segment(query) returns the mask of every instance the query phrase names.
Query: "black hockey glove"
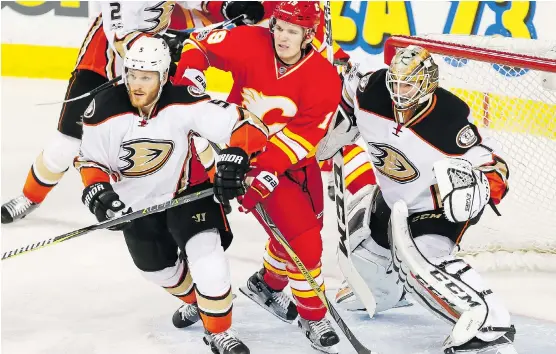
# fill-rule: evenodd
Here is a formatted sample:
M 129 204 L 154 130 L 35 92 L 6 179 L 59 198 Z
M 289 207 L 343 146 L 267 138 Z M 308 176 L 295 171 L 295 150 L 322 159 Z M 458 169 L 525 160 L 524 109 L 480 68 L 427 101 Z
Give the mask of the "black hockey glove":
M 218 201 L 225 205 L 229 200 L 245 194 L 246 190 L 244 184 L 245 175 L 249 169 L 249 159 L 245 151 L 237 147 L 231 147 L 222 150 L 219 156 L 219 160 L 216 165 L 216 169 L 214 181 L 214 195 Z
M 165 33 L 162 36 L 169 48 L 170 53 L 172 62 L 179 62 L 180 60 L 183 48 L 183 42 L 185 39 L 185 37 Z
M 260 1 L 224 1 L 222 7 L 222 14 L 229 20 L 241 15 L 243 14 L 247 15 L 245 19 L 237 23 L 237 25 L 255 24 L 259 22 L 263 19 L 264 15 L 264 7 Z
M 98 182 L 86 187 L 83 192 L 82 201 L 96 217 L 99 222 L 102 222 L 112 218 L 121 216 L 131 212 L 131 207 L 124 211 L 125 205 L 119 198 L 118 194 L 114 192 L 113 187 L 108 182 Z M 109 230 L 116 231 L 121 231 L 129 226 L 129 222 L 110 227 Z

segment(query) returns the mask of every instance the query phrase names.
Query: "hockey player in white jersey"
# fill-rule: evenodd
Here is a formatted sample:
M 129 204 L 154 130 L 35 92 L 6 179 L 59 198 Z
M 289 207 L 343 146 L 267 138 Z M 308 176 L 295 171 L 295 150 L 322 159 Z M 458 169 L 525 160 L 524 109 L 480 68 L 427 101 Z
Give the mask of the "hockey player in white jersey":
M 443 347 L 445 353 L 514 353 L 513 345 L 515 330 L 507 310 L 478 274 L 466 261 L 454 258 L 452 254 L 468 227 L 477 223 L 488 203 L 494 208 L 507 192 L 508 167 L 497 151 L 492 141 L 483 137 L 475 125 L 469 106 L 455 95 L 438 86 L 440 73 L 430 54 L 422 47 L 408 46 L 396 54 L 388 68 L 362 75 L 352 72 L 345 75 L 342 104 L 327 136 L 321 143 L 317 157 L 321 160 L 329 158 L 344 144 L 348 144 L 358 131 L 367 144 L 378 186 L 367 185 L 359 190 L 348 201 L 348 230 L 351 261 L 374 295 L 377 312 L 394 307 L 406 289 L 422 305 L 454 327 Z
M 114 2 L 98 2 L 98 16 L 93 19 L 90 29 L 85 36 L 69 81 L 65 99 L 75 98 L 100 86 L 119 75 L 123 57 L 133 42 L 144 36 L 163 35 L 170 24 L 170 18 L 175 5 L 174 1 L 142 1 Z M 62 106 L 56 134 L 47 144 L 31 166 L 21 195 L 3 204 L 1 208 L 1 223 L 10 223 L 23 218 L 37 208 L 62 178 L 78 152 L 82 133 L 81 116 L 87 107 L 88 101 L 84 99 L 66 103 Z M 202 73 L 190 71 L 186 74 L 191 78 L 204 77 Z M 197 80 L 191 80 L 191 84 L 197 84 Z M 178 56 L 182 49 L 176 48 Z
M 168 80 L 170 57 L 168 47 L 163 39 L 143 37 L 138 39 L 126 53 L 124 61 L 124 85 L 113 87 L 97 95 L 84 113 L 82 145 L 74 166 L 80 171 L 85 187 L 82 200 L 99 221 L 170 200 L 175 197 L 194 193 L 212 187 L 207 174 L 199 159 L 192 142 L 194 136 L 198 135 L 216 143 L 224 143 L 250 154 L 261 150 L 266 145 L 269 130 L 258 118 L 245 109 L 224 101 L 214 100 L 190 87 L 174 87 Z M 146 278 L 187 303 L 173 316 L 174 324 L 180 328 L 190 325 L 201 319 L 206 332 L 204 339 L 215 354 L 249 354 L 247 346 L 230 331 L 232 319 L 232 296 L 228 263 L 224 250 L 231 244 L 232 234 L 221 206 L 211 196 L 155 214 L 143 217 L 121 226 L 133 262 Z

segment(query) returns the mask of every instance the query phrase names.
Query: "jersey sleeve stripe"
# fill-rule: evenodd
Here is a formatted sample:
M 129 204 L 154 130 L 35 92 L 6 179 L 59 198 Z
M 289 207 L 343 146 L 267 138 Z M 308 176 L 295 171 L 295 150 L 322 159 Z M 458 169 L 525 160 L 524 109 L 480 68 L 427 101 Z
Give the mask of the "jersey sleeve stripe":
M 289 147 L 288 147 L 280 140 L 275 135 L 270 139 L 270 143 L 274 144 L 276 146 L 286 154 L 291 163 L 294 164 L 298 162 L 297 156 L 293 153 Z
M 291 149 L 292 152 L 296 155 L 298 160 L 300 160 L 305 157 L 308 153 L 308 152 L 305 148 L 295 141 L 291 139 L 282 132 L 278 132 L 275 136 Z
M 315 147 L 311 143 L 301 136 L 297 134 L 294 133 L 286 127 L 282 131 L 286 136 L 300 144 L 309 152 L 313 150 Z

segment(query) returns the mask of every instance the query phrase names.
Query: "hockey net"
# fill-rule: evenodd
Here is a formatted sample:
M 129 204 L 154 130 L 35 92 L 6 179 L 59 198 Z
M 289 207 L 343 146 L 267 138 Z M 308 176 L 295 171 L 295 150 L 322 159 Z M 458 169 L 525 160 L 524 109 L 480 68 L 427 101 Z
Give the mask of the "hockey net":
M 466 258 L 475 266 L 483 270 L 518 270 L 556 271 L 556 41 L 546 41 L 498 37 L 451 35 L 442 34 L 409 37 L 395 36 L 388 39 L 385 46 L 385 63 L 388 64 L 398 49 L 412 44 L 422 46 L 431 52 L 435 61 L 439 65 L 440 85 L 456 94 L 470 106 L 474 116 L 474 123 L 487 135 L 496 140 L 502 155 L 510 167 L 509 183 L 510 189 L 498 208 L 503 216 L 497 217 L 489 206 L 478 224 L 470 228 L 463 238 L 458 255 Z

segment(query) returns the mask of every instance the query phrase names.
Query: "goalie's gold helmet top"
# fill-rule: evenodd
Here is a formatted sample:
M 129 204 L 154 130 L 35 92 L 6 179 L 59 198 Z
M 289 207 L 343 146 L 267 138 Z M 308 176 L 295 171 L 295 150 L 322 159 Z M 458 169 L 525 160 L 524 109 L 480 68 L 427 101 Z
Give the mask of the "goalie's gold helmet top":
M 415 109 L 421 103 L 426 102 L 438 86 L 439 80 L 438 67 L 431 55 L 426 49 L 418 46 L 411 45 L 407 47 L 400 49 L 393 58 L 389 67 L 386 78 L 386 84 L 392 100 L 397 111 L 410 111 Z

